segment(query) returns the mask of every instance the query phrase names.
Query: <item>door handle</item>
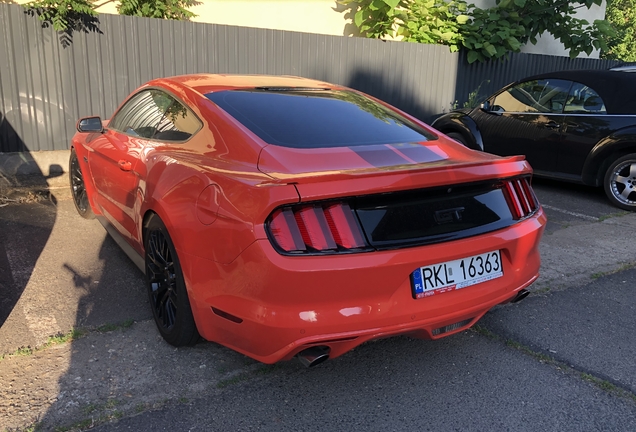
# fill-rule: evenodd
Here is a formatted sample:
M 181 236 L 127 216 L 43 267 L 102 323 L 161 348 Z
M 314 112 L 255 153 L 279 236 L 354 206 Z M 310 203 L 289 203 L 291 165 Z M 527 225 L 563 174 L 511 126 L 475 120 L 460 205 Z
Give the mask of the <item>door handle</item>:
M 130 171 L 132 170 L 132 166 L 131 162 L 125 160 L 121 160 L 118 162 L 119 168 L 123 171 Z
M 543 125 L 547 128 L 554 129 L 558 129 L 560 126 L 560 124 L 556 122 L 552 121 L 551 121 Z

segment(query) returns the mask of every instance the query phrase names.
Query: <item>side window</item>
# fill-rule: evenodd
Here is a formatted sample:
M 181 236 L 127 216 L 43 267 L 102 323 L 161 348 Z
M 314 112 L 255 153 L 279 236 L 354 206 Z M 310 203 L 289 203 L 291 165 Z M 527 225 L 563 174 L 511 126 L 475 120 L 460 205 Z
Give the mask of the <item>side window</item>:
M 153 89 L 143 91 L 132 97 L 116 114 L 110 122 L 109 127 L 129 135 L 164 141 L 182 141 L 186 140 L 199 130 L 202 125 L 193 113 L 173 97 L 162 91 Z
M 188 139 L 200 129 L 202 125 L 198 118 L 186 107 L 170 96 L 164 94 L 170 101 L 165 110 L 163 115 L 156 128 L 156 132 L 153 138 L 162 141 L 183 141 Z
M 147 138 L 152 138 L 156 131 L 156 127 L 163 116 L 163 110 L 158 106 L 153 97 L 153 93 L 159 93 L 150 89 L 139 93 L 131 98 L 115 115 L 109 124 L 109 128 L 122 132 L 129 135 Z
M 600 97 L 597 92 L 587 86 L 580 83 L 574 83 L 570 91 L 565 107 L 564 112 L 568 113 L 595 114 L 606 114 L 606 109 L 603 101 Z
M 568 94 L 571 85 L 570 81 L 554 79 L 544 79 L 524 82 L 510 88 L 496 96 L 493 102 L 493 110 L 500 112 L 535 113 L 553 113 L 560 114 L 563 110 Z

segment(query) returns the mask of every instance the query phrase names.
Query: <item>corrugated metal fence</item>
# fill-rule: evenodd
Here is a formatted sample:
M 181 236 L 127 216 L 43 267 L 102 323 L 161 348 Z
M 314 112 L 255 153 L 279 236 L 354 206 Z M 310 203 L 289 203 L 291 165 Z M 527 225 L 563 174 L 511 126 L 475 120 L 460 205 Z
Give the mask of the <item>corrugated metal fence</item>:
M 604 68 L 613 63 L 594 60 L 575 60 L 558 57 L 516 54 L 509 61 L 470 65 L 459 54 L 451 54 L 446 47 L 281 31 L 109 15 L 99 15 L 99 32 L 73 34 L 71 42 L 66 48 L 60 42 L 60 36 L 50 28 L 43 29 L 38 20 L 25 14 L 21 6 L 0 4 L 0 152 L 23 152 L 67 149 L 77 117 L 96 114 L 108 119 L 122 99 L 144 82 L 157 77 L 193 73 L 288 74 L 323 80 L 356 88 L 380 98 L 424 120 L 449 109 L 453 101 L 463 102 L 471 91 L 484 82 L 480 90 L 485 94 L 512 80 L 540 71 L 573 68 Z

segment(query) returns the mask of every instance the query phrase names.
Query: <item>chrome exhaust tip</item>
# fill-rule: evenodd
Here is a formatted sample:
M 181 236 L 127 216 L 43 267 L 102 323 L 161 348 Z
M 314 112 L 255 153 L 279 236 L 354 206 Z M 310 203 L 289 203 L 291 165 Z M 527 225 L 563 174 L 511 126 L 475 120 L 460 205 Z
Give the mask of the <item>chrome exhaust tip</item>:
M 518 292 L 516 296 L 511 300 L 511 303 L 515 303 L 520 301 L 526 298 L 530 293 L 530 292 L 524 289 L 522 289 L 522 290 Z
M 297 354 L 298 359 L 304 366 L 308 367 L 312 367 L 317 365 L 329 359 L 330 348 L 326 346 L 313 346 L 302 351 Z

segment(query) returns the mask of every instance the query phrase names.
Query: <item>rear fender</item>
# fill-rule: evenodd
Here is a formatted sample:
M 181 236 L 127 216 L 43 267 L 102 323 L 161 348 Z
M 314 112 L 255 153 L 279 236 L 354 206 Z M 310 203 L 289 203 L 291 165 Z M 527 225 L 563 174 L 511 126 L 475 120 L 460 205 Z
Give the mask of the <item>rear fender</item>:
M 141 212 L 144 216 L 140 224 L 141 231 L 149 211 L 157 213 L 167 227 L 177 251 L 200 257 L 212 261 L 225 264 L 231 262 L 246 248 L 258 238 L 266 238 L 264 224 L 267 217 L 277 206 L 300 201 L 294 185 L 272 182 L 268 176 L 256 171 L 239 172 L 240 166 L 234 166 L 232 175 L 216 171 L 211 167 L 194 167 L 177 163 L 158 163 L 149 171 L 147 195 L 142 206 Z
M 629 126 L 613 133 L 599 141 L 589 154 L 586 160 L 583 168 L 582 177 L 583 182 L 588 185 L 597 186 L 601 185 L 607 168 L 611 162 L 624 155 L 630 153 L 636 153 L 636 126 Z
M 474 120 L 466 114 L 462 112 L 452 112 L 443 115 L 434 121 L 432 125 L 433 127 L 443 133 L 447 134 L 453 132 L 459 133 L 466 139 L 469 148 L 476 150 L 483 151 L 484 147 L 482 137 L 478 127 Z

